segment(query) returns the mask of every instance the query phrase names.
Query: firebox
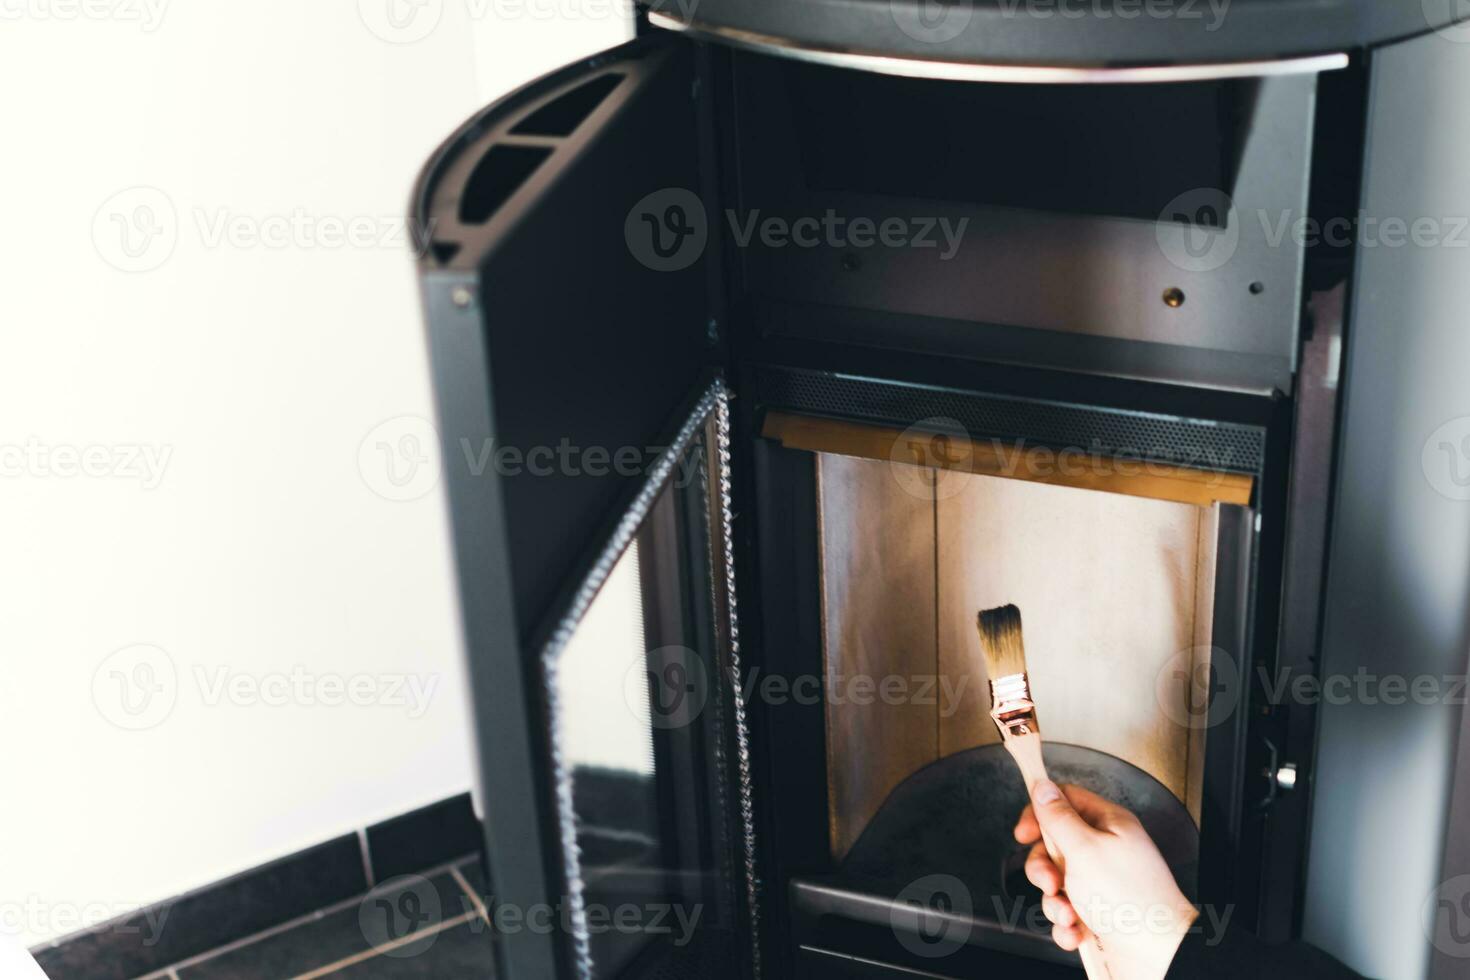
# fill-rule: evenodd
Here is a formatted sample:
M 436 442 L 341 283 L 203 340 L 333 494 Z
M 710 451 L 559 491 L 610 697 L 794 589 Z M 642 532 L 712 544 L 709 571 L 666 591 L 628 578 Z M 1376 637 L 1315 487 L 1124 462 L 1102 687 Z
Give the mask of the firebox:
M 1271 675 L 1318 672 L 1338 450 L 1346 323 L 1363 249 L 1302 232 L 1355 218 L 1363 197 L 1369 93 L 1409 82 L 1352 43 L 1228 33 L 1176 61 L 1160 34 L 1115 57 L 1078 57 L 1071 27 L 1017 61 L 994 57 L 974 31 L 915 48 L 915 31 L 939 29 L 894 3 L 895 29 L 848 39 L 826 2 L 749 5 L 787 32 L 774 35 L 723 2 L 693 18 L 643 11 L 640 39 L 533 82 L 465 123 L 425 167 L 413 203 L 477 726 L 490 898 L 521 913 L 496 943 L 501 977 L 964 977 L 1006 966 L 1027 977 L 1080 976 L 1077 958 L 1052 946 L 1010 833 L 1026 794 L 994 731 L 974 620 L 979 609 L 1015 602 L 1026 616 L 1028 659 L 1054 777 L 1088 787 L 1137 811 L 1191 897 L 1272 941 L 1301 935 L 1309 887 L 1310 782 L 1320 745 L 1316 707 L 1266 696 Z

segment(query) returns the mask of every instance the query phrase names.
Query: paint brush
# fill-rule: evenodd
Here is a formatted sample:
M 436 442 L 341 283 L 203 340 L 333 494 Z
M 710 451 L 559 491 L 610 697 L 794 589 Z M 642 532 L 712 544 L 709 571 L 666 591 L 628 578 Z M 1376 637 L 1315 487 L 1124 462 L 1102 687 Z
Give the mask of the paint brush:
M 999 731 L 1003 744 L 1019 767 L 1029 798 L 1037 782 L 1047 779 L 1036 707 L 1032 697 L 1026 663 L 1020 610 L 1013 604 L 979 612 L 978 627 L 982 652 L 987 666 L 991 696 L 991 716 Z M 1088 980 L 1109 980 L 1111 973 L 1106 964 L 1101 943 L 1095 935 L 1090 942 L 1084 942 L 1079 949 Z M 1042 837 L 1047 853 L 1059 870 L 1064 870 L 1063 859 L 1043 831 Z

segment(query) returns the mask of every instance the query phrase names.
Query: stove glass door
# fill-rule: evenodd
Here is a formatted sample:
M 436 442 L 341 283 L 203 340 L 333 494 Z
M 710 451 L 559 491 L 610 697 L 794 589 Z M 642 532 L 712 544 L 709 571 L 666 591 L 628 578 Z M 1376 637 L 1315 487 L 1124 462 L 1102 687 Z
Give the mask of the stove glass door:
M 711 297 L 716 265 L 697 231 L 710 196 L 699 160 L 694 45 L 668 36 L 642 39 L 540 79 L 485 110 L 454 134 L 430 160 L 414 194 L 415 224 L 425 241 L 420 267 L 475 720 L 490 896 L 513 926 L 496 930 L 499 980 L 745 976 L 754 969 L 751 813 L 737 695 L 729 681 L 738 669 L 727 542 L 725 398 Z

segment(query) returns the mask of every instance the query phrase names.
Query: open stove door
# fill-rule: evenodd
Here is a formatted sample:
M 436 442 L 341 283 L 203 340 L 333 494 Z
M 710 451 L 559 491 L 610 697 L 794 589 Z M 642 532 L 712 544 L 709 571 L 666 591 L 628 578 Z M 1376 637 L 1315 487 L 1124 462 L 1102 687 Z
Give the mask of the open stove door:
M 635 42 L 535 81 L 469 121 L 428 163 L 413 198 L 443 467 L 450 505 L 479 755 L 479 784 L 500 980 L 560 977 L 739 977 L 757 974 L 754 851 L 745 732 L 729 540 L 727 409 L 712 327 L 716 261 L 707 252 L 710 175 L 700 169 L 697 53 L 688 41 L 664 36 Z

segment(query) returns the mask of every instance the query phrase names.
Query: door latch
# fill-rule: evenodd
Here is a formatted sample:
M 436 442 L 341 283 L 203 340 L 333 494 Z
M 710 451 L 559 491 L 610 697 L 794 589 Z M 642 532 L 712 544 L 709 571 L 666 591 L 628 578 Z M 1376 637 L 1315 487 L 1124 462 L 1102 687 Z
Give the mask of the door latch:
M 1282 762 L 1276 746 L 1268 739 L 1263 739 L 1269 754 L 1269 762 L 1262 772 L 1267 782 L 1267 793 L 1257 806 L 1263 809 L 1270 806 L 1277 798 L 1280 793 L 1293 791 L 1296 787 L 1298 779 L 1298 766 L 1292 762 Z

